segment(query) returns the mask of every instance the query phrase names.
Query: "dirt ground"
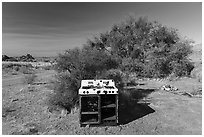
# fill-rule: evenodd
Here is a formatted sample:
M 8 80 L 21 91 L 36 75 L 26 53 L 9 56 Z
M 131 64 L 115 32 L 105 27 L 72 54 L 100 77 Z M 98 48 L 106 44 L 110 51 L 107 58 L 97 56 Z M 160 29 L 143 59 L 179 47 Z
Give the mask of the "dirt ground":
M 25 134 L 30 135 L 34 134 L 46 135 L 50 134 L 55 135 L 65 135 L 69 134 L 80 135 L 90 135 L 94 134 L 101 135 L 111 134 L 112 135 L 116 134 L 155 135 L 192 135 L 190 134 L 198 135 L 202 135 L 202 96 L 189 96 L 185 94 L 179 94 L 187 92 L 192 93 L 202 87 L 202 83 L 198 83 L 195 79 L 186 78 L 175 81 L 171 81 L 164 80 L 160 81 L 156 80 L 143 80 L 137 81 L 138 85 L 134 88 L 122 91 L 123 96 L 120 96 L 119 101 L 119 125 L 115 126 L 92 126 L 80 127 L 79 122 L 79 109 L 74 109 L 70 114 L 66 114 L 66 111 L 62 110 L 54 110 L 50 113 L 46 100 L 53 91 L 49 88 L 50 80 L 54 78 L 55 72 L 52 70 L 46 70 L 37 73 L 37 81 L 43 84 L 29 85 L 23 83 L 24 75 L 16 75 L 9 77 L 3 77 L 2 82 L 2 135 L 12 134 L 19 135 Z M 160 90 L 161 86 L 168 83 L 176 86 L 179 90 L 175 92 L 176 93 Z M 138 97 L 140 100 L 138 103 Z

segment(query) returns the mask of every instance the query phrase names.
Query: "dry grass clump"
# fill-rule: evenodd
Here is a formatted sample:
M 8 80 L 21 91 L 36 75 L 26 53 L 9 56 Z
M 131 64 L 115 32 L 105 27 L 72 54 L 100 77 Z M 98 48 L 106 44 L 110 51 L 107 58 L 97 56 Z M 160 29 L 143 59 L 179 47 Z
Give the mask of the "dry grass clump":
M 27 74 L 32 74 L 33 72 L 33 66 L 31 64 L 19 63 L 20 62 L 16 63 L 11 63 L 7 62 L 9 63 L 2 63 L 2 69 L 3 73 L 11 73 L 12 75 L 16 75 L 20 73 Z

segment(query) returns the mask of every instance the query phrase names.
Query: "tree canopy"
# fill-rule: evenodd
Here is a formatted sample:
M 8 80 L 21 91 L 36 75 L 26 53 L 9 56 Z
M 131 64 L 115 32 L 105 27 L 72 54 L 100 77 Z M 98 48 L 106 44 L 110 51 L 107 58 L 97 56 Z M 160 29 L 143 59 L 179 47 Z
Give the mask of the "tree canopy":
M 165 77 L 173 73 L 178 76 L 188 75 L 193 68 L 193 64 L 188 60 L 188 55 L 192 53 L 191 46 L 192 42 L 185 40 L 185 41 L 180 38 L 178 34 L 178 30 L 173 28 L 169 28 L 155 21 L 149 22 L 147 18 L 141 17 L 137 20 L 131 16 L 129 19 L 122 23 L 113 25 L 111 30 L 105 33 L 100 33 L 100 35 L 94 37 L 91 41 L 90 38 L 82 49 L 75 49 L 67 51 L 64 55 L 59 55 L 60 59 L 58 63 L 61 69 L 66 69 L 70 71 L 70 69 L 82 68 L 86 69 L 87 74 L 91 73 L 92 77 L 93 77 L 97 74 L 92 72 L 107 70 L 114 68 L 119 68 L 123 70 L 128 71 L 134 72 L 143 77 Z M 64 60 L 66 57 L 66 61 Z M 85 65 L 82 67 L 81 65 Z
M 192 53 L 191 46 L 191 42 L 180 38 L 178 34 L 178 30 L 164 26 L 157 22 L 152 22 L 145 18 L 141 17 L 138 20 L 131 18 L 120 24 L 113 25 L 110 31 L 102 33 L 98 36 L 96 36 L 92 39 L 87 40 L 87 42 L 81 49 L 77 48 L 68 50 L 58 56 L 56 68 L 58 72 L 57 82 L 54 90 L 55 94 L 50 100 L 52 104 L 62 106 L 66 108 L 70 108 L 77 104 L 78 96 L 78 90 L 80 86 L 80 81 L 84 79 L 105 78 L 115 80 L 119 89 L 123 84 L 123 77 L 127 74 L 134 73 L 134 76 L 138 77 L 159 78 L 163 78 L 169 76 L 189 76 L 194 66 L 188 59 L 188 55 Z

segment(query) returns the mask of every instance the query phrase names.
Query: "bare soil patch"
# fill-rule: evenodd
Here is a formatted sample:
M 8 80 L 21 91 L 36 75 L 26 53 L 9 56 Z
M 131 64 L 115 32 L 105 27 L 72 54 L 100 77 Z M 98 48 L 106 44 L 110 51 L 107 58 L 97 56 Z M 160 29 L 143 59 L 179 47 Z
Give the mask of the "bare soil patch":
M 115 126 L 92 126 L 80 127 L 79 122 L 79 113 L 77 108 L 69 114 L 64 110 L 59 108 L 50 108 L 47 104 L 47 98 L 54 92 L 49 87 L 50 80 L 54 78 L 55 72 L 52 70 L 46 70 L 37 73 L 37 83 L 44 83 L 42 84 L 35 84 L 30 86 L 22 82 L 23 75 L 17 75 L 10 77 L 4 77 L 2 81 L 3 86 L 2 93 L 2 130 L 4 135 L 7 134 L 33 135 L 37 134 L 44 135 L 52 134 L 63 135 L 71 134 L 78 135 L 91 135 L 95 134 L 99 135 L 108 134 L 129 134 L 146 135 L 150 134 L 152 135 L 159 134 L 157 135 L 190 134 L 202 134 L 202 97 L 190 97 L 161 90 L 160 87 L 170 81 L 162 81 L 151 80 L 145 80 L 137 81 L 138 85 L 134 88 L 127 89 L 121 92 L 119 100 L 120 105 L 119 108 L 119 125 Z M 183 92 L 187 90 L 192 93 L 194 89 L 202 85 L 189 78 L 178 80 L 169 83 L 177 87 L 179 92 Z

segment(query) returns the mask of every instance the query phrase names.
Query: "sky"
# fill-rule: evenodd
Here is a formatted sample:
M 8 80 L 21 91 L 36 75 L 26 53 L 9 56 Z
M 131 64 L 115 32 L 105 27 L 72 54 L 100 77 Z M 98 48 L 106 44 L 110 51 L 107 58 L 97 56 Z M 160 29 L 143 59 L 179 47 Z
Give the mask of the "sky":
M 39 2 L 40 3 L 22 2 L 15 3 L 13 2 L 2 2 L 2 54 L 5 54 L 9 56 L 20 56 L 29 53 L 35 57 L 50 56 L 56 56 L 68 49 L 71 49 L 75 47 L 82 47 L 87 41 L 87 39 L 91 39 L 98 34 L 109 31 L 114 24 L 119 24 L 130 16 L 138 17 L 145 16 L 150 20 L 155 20 L 164 25 L 178 29 L 179 34 L 184 37 L 194 40 L 196 44 L 202 43 L 202 2 L 190 2 L 180 3 L 176 2 L 172 3 L 162 3 L 156 2 L 152 3 L 148 2 L 143 3 L 135 2 L 132 3 L 128 2 L 119 2 L 113 3 L 105 2 L 101 3 L 99 2 L 93 3 L 87 2 L 83 3 L 83 2 L 74 3 L 68 2 L 64 3 L 60 2 L 45 3 Z

